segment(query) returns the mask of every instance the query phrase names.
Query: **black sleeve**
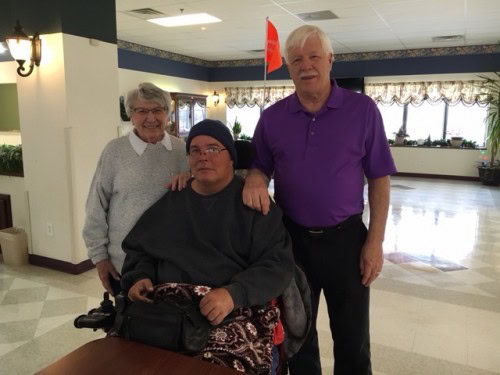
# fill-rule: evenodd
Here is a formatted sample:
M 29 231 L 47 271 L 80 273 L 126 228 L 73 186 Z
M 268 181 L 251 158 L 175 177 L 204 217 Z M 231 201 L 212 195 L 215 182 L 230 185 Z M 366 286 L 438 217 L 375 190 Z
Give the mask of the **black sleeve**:
M 292 249 L 291 239 L 282 222 L 282 212 L 273 202 L 270 211 L 267 216 L 255 211 L 252 230 L 252 242 L 249 255 L 249 267 L 232 278 L 231 282 L 226 288 L 230 293 L 233 299 L 235 307 L 260 305 L 266 303 L 279 296 L 290 283 L 293 276 L 295 266 Z
M 126 254 L 126 256 L 122 270 L 121 287 L 126 291 L 132 287 L 136 282 L 142 279 L 150 279 L 156 285 L 156 277 L 158 260 L 152 252 L 152 248 L 151 240 L 162 235 L 156 231 L 154 224 L 160 221 L 159 215 L 163 212 L 162 199 L 145 212 L 122 242 L 122 248 Z

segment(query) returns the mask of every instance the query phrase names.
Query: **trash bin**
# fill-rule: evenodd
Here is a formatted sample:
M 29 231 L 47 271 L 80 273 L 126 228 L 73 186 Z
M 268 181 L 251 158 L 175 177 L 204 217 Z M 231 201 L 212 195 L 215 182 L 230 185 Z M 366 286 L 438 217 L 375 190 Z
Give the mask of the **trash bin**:
M 0 230 L 0 245 L 2 249 L 3 260 L 6 265 L 12 265 L 17 266 L 29 263 L 28 262 L 27 237 L 25 232 L 23 229 L 14 227 L 4 229 Z

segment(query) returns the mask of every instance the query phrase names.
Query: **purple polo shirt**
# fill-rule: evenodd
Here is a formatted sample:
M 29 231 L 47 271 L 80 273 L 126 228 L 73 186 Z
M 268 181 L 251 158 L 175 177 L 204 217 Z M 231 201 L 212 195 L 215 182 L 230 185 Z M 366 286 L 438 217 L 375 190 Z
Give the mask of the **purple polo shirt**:
M 362 212 L 364 207 L 363 195 L 364 175 L 368 178 L 378 178 L 396 173 L 396 168 L 390 152 L 385 134 L 382 118 L 374 101 L 366 95 L 355 93 L 337 86 L 336 82 L 332 81 L 333 89 L 327 101 L 318 113 L 312 114 L 304 109 L 295 93 L 273 105 L 264 111 L 258 123 L 253 137 L 254 155 L 253 167 L 257 168 L 270 177 L 274 172 L 275 188 L 275 199 L 286 215 L 298 224 L 307 227 L 326 227 L 336 225 L 351 216 Z

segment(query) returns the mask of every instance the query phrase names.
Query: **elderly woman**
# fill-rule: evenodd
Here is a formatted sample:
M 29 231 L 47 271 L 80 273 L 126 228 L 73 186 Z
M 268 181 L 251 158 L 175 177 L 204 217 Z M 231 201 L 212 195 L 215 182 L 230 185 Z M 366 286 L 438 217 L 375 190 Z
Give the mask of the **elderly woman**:
M 165 128 L 168 124 L 172 107 L 170 94 L 150 83 L 140 83 L 138 88 L 129 92 L 126 99 L 126 109 L 135 129 L 127 135 L 109 142 L 102 153 L 90 189 L 86 206 L 86 219 L 83 231 L 83 235 L 91 261 L 95 264 L 101 281 L 105 289 L 113 294 L 119 291 L 119 279 L 125 256 L 121 246 L 124 238 L 142 214 L 165 193 L 165 185 L 169 183 L 173 175 L 187 172 L 188 168 L 184 142 L 166 133 Z

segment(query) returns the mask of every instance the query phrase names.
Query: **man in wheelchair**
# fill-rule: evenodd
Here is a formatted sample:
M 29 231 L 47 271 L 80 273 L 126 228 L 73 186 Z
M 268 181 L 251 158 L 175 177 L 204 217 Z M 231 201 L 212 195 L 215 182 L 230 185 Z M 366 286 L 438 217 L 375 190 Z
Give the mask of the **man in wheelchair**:
M 123 248 L 126 254 L 121 283 L 130 300 L 142 303 L 156 303 L 165 299 L 183 300 L 199 306 L 199 312 L 212 326 L 207 344 L 195 357 L 251 373 L 271 374 L 276 329 L 281 313 L 274 302 L 290 285 L 296 273 L 290 239 L 282 223 L 282 211 L 273 203 L 269 214 L 264 215 L 245 206 L 240 198 L 245 181 L 233 173 L 237 157 L 232 137 L 227 127 L 218 121 L 204 120 L 193 127 L 185 144 L 192 175 L 185 190 L 167 193 L 146 211 L 123 241 Z

